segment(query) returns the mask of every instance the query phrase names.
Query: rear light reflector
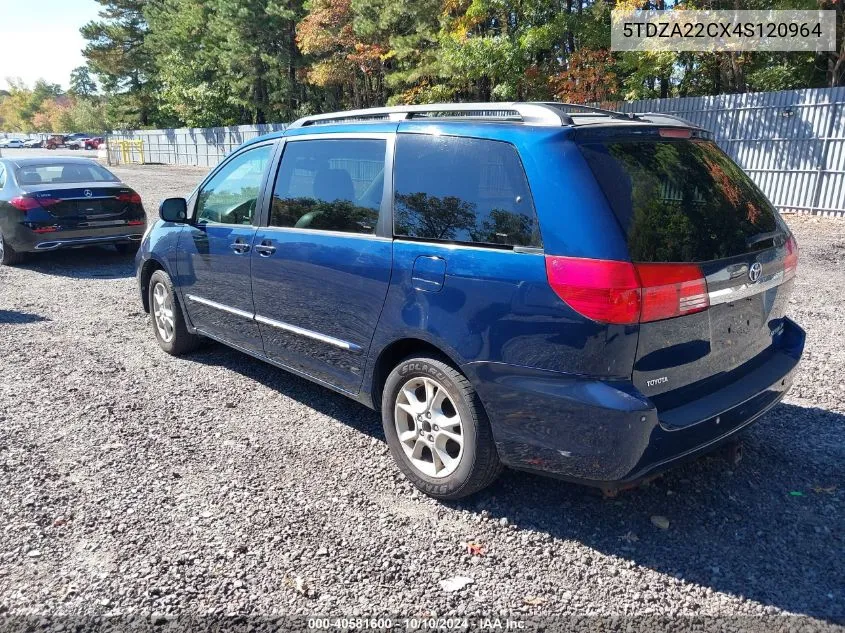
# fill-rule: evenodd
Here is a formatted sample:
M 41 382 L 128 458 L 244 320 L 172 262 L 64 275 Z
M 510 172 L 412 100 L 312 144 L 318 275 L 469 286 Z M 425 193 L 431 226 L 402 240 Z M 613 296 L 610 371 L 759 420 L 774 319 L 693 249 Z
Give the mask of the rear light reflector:
M 34 227 L 33 232 L 41 234 L 42 233 L 46 233 L 55 232 L 59 229 L 55 226 L 46 226 L 44 227 L 35 228 Z
M 141 204 L 142 202 L 141 198 L 139 194 L 133 191 L 134 192 L 123 192 L 117 195 L 116 199 L 121 202 L 136 204 Z
M 665 319 L 701 311 L 709 307 L 706 282 L 700 267 L 694 264 L 635 264 L 619 261 L 547 256 L 546 265 L 548 280 L 555 293 L 578 313 L 595 321 L 618 324 L 631 324 Z
M 792 277 L 796 274 L 798 261 L 799 251 L 797 243 L 794 236 L 790 236 L 785 245 L 787 250 L 787 254 L 784 259 L 784 279 L 788 279 Z
M 129 220 L 128 222 L 127 220 L 127 225 L 133 226 L 137 226 L 145 224 L 143 220 Z

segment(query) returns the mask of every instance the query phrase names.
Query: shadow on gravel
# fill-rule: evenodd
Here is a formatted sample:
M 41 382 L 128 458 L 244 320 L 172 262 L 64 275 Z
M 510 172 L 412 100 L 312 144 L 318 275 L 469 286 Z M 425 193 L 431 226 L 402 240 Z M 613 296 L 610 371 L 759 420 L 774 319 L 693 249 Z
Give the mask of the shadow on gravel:
M 247 355 L 212 341 L 200 350 L 189 357 L 191 361 L 225 368 L 234 371 L 286 396 L 297 400 L 318 412 L 332 417 L 344 424 L 378 440 L 385 441 L 380 415 L 368 408 L 338 393 Z
M 845 416 L 828 410 L 781 404 L 744 433 L 744 460 L 733 467 L 718 452 L 671 471 L 651 483 L 608 500 L 592 489 L 525 473 L 507 470 L 491 488 L 469 499 L 446 505 L 473 513 L 488 512 L 494 521 L 506 517 L 515 530 L 543 531 L 556 538 L 577 541 L 605 555 L 632 562 L 688 582 L 792 612 L 840 622 L 844 617 L 842 572 L 845 567 L 845 512 L 842 463 L 845 459 Z M 231 369 L 368 435 L 384 441 L 379 415 L 348 398 L 214 343 L 191 360 Z M 588 555 L 566 563 L 585 568 L 594 563 Z M 667 517 L 670 526 L 664 530 L 651 523 L 652 516 Z
M 28 254 L 25 262 L 17 267 L 49 275 L 60 276 L 81 279 L 113 279 L 133 277 L 135 273 L 134 266 L 135 253 L 120 254 L 111 246 L 91 246 L 87 247 Z
M 47 321 L 48 319 L 40 315 L 13 310 L 4 310 L 0 309 L 0 325 L 15 324 L 26 324 Z
M 828 410 L 781 404 L 744 434 L 745 456 L 740 464 L 732 467 L 718 452 L 671 471 L 649 485 L 620 494 L 615 500 L 605 500 L 595 491 L 509 470 L 490 490 L 460 505 L 468 510 L 486 510 L 495 518 L 506 517 L 521 529 L 540 530 L 558 538 L 576 540 L 608 556 L 629 560 L 682 580 L 792 612 L 839 622 L 845 619 L 842 572 L 845 567 L 845 495 L 842 465 L 845 454 L 845 416 Z M 669 529 L 660 529 L 651 522 L 653 515 L 669 519 Z M 572 564 L 590 565 L 585 559 Z

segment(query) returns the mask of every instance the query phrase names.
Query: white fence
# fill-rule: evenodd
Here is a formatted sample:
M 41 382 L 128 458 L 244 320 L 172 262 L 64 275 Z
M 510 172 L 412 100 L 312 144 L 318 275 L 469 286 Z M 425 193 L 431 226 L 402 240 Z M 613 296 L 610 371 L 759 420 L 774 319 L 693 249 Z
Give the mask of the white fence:
M 108 136 L 110 165 L 124 161 L 125 154 L 121 147 L 120 141 L 141 141 L 130 145 L 127 150 L 131 161 L 207 167 L 213 167 L 226 155 L 245 141 L 267 133 L 285 129 L 285 124 L 269 124 L 267 125 L 249 125 L 213 128 L 187 128 L 152 130 L 140 130 L 116 132 Z

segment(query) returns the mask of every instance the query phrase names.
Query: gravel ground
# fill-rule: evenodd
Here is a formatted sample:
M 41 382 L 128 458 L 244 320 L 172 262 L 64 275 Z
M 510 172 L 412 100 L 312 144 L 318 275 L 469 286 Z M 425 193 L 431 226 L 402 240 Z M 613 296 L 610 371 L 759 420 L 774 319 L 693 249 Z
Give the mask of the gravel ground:
M 465 502 L 444 504 L 418 494 L 392 464 L 376 414 L 334 393 L 216 344 L 180 360 L 159 350 L 137 295 L 131 260 L 104 248 L 46 254 L 16 269 L 0 268 L 0 614 L 29 618 L 6 622 L 41 626 L 43 616 L 136 618 L 159 625 L 174 616 L 263 618 L 301 614 L 419 616 L 498 615 L 583 628 L 601 621 L 613 631 L 641 623 L 647 631 L 709 621 L 736 628 L 845 630 L 845 480 L 845 387 L 840 376 L 845 364 L 845 221 L 789 216 L 802 250 L 792 316 L 809 331 L 805 359 L 790 396 L 746 433 L 744 460 L 735 468 L 718 456 L 705 458 L 609 501 L 588 489 L 522 473 L 506 472 L 492 488 Z M 141 166 L 113 169 L 155 210 L 163 197 L 188 193 L 205 172 L 188 168 Z M 460 575 L 473 581 L 450 593 L 439 582 Z M 619 616 L 615 619 L 566 619 L 574 616 Z

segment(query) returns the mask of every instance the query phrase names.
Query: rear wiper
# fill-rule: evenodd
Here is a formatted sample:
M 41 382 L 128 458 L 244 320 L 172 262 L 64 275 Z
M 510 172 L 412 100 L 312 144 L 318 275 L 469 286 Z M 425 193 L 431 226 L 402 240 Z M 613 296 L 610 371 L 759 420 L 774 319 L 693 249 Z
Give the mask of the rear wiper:
M 774 238 L 780 235 L 781 231 L 777 230 L 772 232 L 764 233 L 760 233 L 746 238 L 746 246 L 749 247 L 764 241 L 770 240 L 774 241 Z

